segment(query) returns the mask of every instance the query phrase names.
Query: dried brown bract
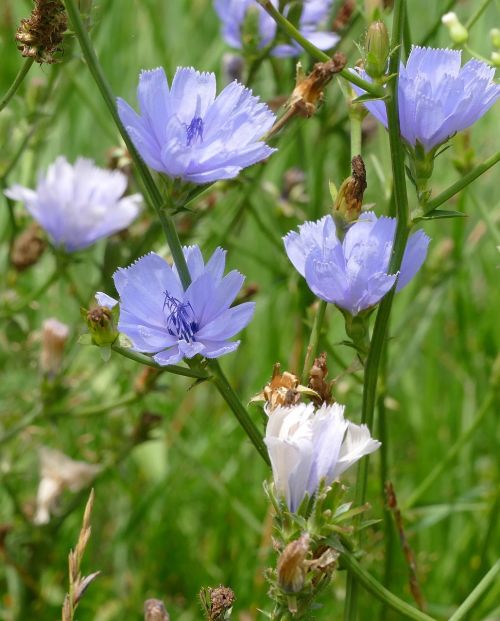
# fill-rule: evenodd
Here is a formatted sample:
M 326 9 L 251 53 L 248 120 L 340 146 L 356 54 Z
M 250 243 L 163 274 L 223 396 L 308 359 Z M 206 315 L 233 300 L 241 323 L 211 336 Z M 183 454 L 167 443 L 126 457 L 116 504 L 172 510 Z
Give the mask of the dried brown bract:
M 309 380 L 308 385 L 318 396 L 312 398 L 313 401 L 318 407 L 324 403 L 333 403 L 332 390 L 334 382 L 327 379 L 328 375 L 327 356 L 325 352 L 323 352 L 314 361 L 309 373 Z
M 202 605 L 208 621 L 222 621 L 230 618 L 231 610 L 236 598 L 232 588 L 221 585 L 216 588 L 202 588 L 199 595 Z
M 296 593 L 303 589 L 307 567 L 306 560 L 309 549 L 310 538 L 307 532 L 297 539 L 288 544 L 283 551 L 278 559 L 277 568 L 278 583 L 283 590 L 288 593 Z
M 347 60 L 343 53 L 336 53 L 330 60 L 324 63 L 316 63 L 309 75 L 305 76 L 302 71 L 301 64 L 298 65 L 297 70 L 296 86 L 286 106 L 295 113 L 305 117 L 310 117 L 315 113 L 317 108 L 323 97 L 323 90 L 333 77 L 345 67 Z
M 59 0 L 35 0 L 35 6 L 29 18 L 22 19 L 15 37 L 19 44 L 18 48 L 24 57 L 32 58 L 39 63 L 54 63 L 58 61 L 54 55 L 62 50 L 61 44 L 63 40 L 63 35 L 67 28 L 67 18 L 63 3 Z
M 343 30 L 349 23 L 356 6 L 355 0 L 344 0 L 344 1 L 338 10 L 334 21 L 332 25 L 332 30 L 337 32 Z
M 352 173 L 342 184 L 340 188 L 333 208 L 334 216 L 338 216 L 343 221 L 349 223 L 357 220 L 361 212 L 364 193 L 367 187 L 365 166 L 361 156 L 357 155 L 351 159 Z
M 319 397 L 310 389 L 301 385 L 297 376 L 287 371 L 281 373 L 281 368 L 280 363 L 276 363 L 273 368 L 273 373 L 271 379 L 261 392 L 251 399 L 251 402 L 265 401 L 267 406 L 267 410 L 271 411 L 280 406 L 289 407 L 295 405 L 300 401 L 303 394 Z

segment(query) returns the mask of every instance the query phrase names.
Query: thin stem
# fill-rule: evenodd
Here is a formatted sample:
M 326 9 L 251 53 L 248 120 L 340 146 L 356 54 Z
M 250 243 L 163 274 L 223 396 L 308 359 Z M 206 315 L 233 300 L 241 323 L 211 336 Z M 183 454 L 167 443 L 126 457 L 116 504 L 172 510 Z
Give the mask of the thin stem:
M 30 294 L 18 303 L 3 309 L 0 313 L 0 318 L 4 319 L 11 316 L 13 314 L 21 311 L 33 301 L 39 299 L 50 287 L 57 279 L 59 274 L 57 270 L 55 270 L 46 281 L 41 284 L 38 288 L 33 290 Z
M 270 462 L 267 450 L 260 433 L 236 394 L 222 372 L 219 363 L 215 360 L 210 360 L 208 366 L 212 373 L 212 378 L 221 395 L 233 411 L 238 421 L 245 431 L 253 444 L 267 465 L 270 466 Z
M 188 287 L 191 281 L 188 269 L 179 238 L 172 219 L 164 210 L 165 203 L 146 165 L 141 158 L 122 123 L 118 114 L 113 93 L 100 65 L 87 32 L 83 23 L 78 9 L 75 0 L 64 0 L 73 29 L 78 40 L 84 57 L 88 67 L 121 135 L 136 166 L 149 199 L 149 201 L 161 223 L 176 266 L 184 288 Z
M 324 300 L 319 300 L 317 309 L 314 320 L 306 353 L 301 381 L 303 385 L 307 385 L 309 376 L 313 361 L 317 353 L 318 345 L 327 304 Z
M 0 447 L 4 444 L 34 422 L 43 412 L 43 408 L 40 406 L 36 406 L 34 410 L 26 415 L 19 423 L 8 430 L 0 437 Z
M 497 561 L 480 582 L 469 595 L 466 599 L 449 619 L 449 621 L 461 621 L 476 605 L 495 581 L 500 571 L 500 560 Z
M 0 101 L 0 111 L 6 106 L 15 94 L 25 78 L 34 62 L 34 58 L 28 57 L 24 62 L 10 87 Z
M 398 75 L 404 19 L 405 5 L 404 0 L 396 0 L 394 7 L 393 29 L 390 47 L 395 50 L 390 60 L 389 75 L 396 75 L 388 84 L 389 98 L 386 102 L 395 202 L 397 215 L 397 224 L 389 267 L 389 272 L 394 273 L 398 271 L 401 264 L 410 228 L 410 223 L 404 164 L 405 158 L 400 133 L 398 110 Z M 386 337 L 395 289 L 393 288 L 382 301 L 376 318 L 370 347 L 366 362 L 362 406 L 362 422 L 372 430 L 377 393 L 377 387 L 380 363 Z M 358 465 L 355 503 L 358 507 L 365 504 L 369 461 L 366 456 Z M 344 613 L 344 621 L 355 621 L 357 614 L 357 587 L 350 572 L 347 587 L 348 596 Z
M 434 468 L 403 505 L 403 510 L 407 510 L 415 506 L 422 497 L 448 467 L 460 451 L 469 441 L 482 423 L 494 400 L 495 395 L 493 389 L 486 397 L 475 418 L 471 425 L 467 428 L 453 445 L 449 449 L 444 457 Z
M 428 202 L 426 206 L 426 213 L 428 213 L 441 205 L 463 189 L 488 170 L 500 161 L 500 151 L 491 156 L 482 163 L 477 166 L 471 171 L 438 195 L 438 196 Z
M 327 62 L 331 60 L 331 56 L 320 50 L 301 34 L 299 30 L 294 27 L 292 23 L 283 16 L 273 5 L 270 0 L 256 0 L 262 7 L 289 36 L 296 41 L 314 58 L 322 62 Z M 358 86 L 367 92 L 377 97 L 381 97 L 385 95 L 384 89 L 359 77 L 356 73 L 344 69 L 338 74 L 348 81 Z
M 169 373 L 192 378 L 206 380 L 210 378 L 210 375 L 200 370 L 187 368 L 175 365 L 162 366 L 157 363 L 150 357 L 146 355 L 118 345 L 113 344 L 111 347 L 113 351 L 123 356 L 141 364 Z
M 341 555 L 342 562 L 359 583 L 369 592 L 386 605 L 410 619 L 417 621 L 434 621 L 434 619 L 425 613 L 415 608 L 395 595 L 387 589 L 370 574 L 364 569 L 351 553 L 344 551 Z
M 472 27 L 478 20 L 491 2 L 491 0 L 484 0 L 474 13 L 470 17 L 465 24 L 465 28 L 469 31 Z

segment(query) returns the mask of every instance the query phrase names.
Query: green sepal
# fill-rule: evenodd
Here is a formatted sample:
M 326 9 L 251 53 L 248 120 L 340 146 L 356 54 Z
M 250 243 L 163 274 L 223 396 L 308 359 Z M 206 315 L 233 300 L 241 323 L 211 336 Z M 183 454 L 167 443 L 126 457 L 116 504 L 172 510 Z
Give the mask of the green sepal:
M 87 346 L 88 345 L 94 345 L 91 334 L 89 333 L 85 333 L 81 335 L 80 336 L 77 341 L 78 344 Z
M 435 209 L 421 216 L 418 216 L 413 219 L 414 223 L 421 221 L 437 219 L 445 219 L 454 218 L 461 217 L 459 218 L 468 217 L 468 215 L 462 212 L 451 210 L 445 210 Z
M 376 96 L 372 94 L 368 93 L 366 93 L 352 100 L 352 103 L 363 103 L 368 101 L 381 100 L 386 100 L 390 99 L 388 94 L 380 96 Z

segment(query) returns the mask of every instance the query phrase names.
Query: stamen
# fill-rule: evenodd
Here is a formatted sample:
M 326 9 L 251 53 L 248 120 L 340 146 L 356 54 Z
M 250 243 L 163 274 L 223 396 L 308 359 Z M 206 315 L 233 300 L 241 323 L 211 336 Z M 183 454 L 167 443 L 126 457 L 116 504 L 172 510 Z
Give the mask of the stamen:
M 164 294 L 165 296 L 163 308 L 167 307 L 170 312 L 166 321 L 167 329 L 168 333 L 172 335 L 189 342 L 195 341 L 195 334 L 198 329 L 198 325 L 195 319 L 193 308 L 190 303 L 184 303 L 172 296 L 171 297 L 165 290 Z
M 194 116 L 189 125 L 185 124 L 186 132 L 187 146 L 191 146 L 194 141 L 198 142 L 203 142 L 203 136 L 204 124 L 202 118 L 198 116 Z

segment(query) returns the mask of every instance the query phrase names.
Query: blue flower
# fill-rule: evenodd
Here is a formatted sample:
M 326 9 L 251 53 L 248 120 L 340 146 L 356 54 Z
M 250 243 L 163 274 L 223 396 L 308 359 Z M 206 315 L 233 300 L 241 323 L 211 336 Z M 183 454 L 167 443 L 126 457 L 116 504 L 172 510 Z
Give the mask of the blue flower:
M 399 274 L 388 274 L 388 268 L 396 225 L 395 219 L 386 217 L 377 218 L 371 211 L 361 215 L 359 220 L 348 229 L 343 242 L 338 241 L 334 219 L 329 215 L 316 222 L 307 222 L 299 227 L 299 233 L 291 232 L 284 237 L 285 248 L 289 258 L 297 270 L 306 280 L 309 287 L 318 297 L 347 311 L 353 316 L 377 304 L 392 287 L 397 280 L 396 291 L 401 290 L 419 270 L 425 259 L 430 238 L 420 230 L 410 236 Z
M 145 255 L 127 268 L 119 268 L 112 277 L 120 297 L 120 315 L 118 329 L 128 337 L 136 351 L 153 354 L 154 360 L 161 365 L 173 364 L 199 354 L 207 358 L 216 358 L 233 351 L 238 347 L 240 341 L 228 341 L 248 324 L 253 314 L 255 304 L 249 302 L 230 308 L 244 281 L 244 277 L 236 269 L 223 277 L 226 252 L 219 247 L 205 266 L 199 246 L 183 248 L 192 281 L 189 287 L 184 291 L 176 269 L 155 253 Z M 101 306 L 113 307 L 118 301 L 103 293 L 98 293 L 96 299 Z
M 192 68 L 177 68 L 170 90 L 163 68 L 141 72 L 137 91 L 140 110 L 138 115 L 123 99 L 118 99 L 118 113 L 135 146 L 148 166 L 171 177 L 199 184 L 236 177 L 242 169 L 265 159 L 275 151 L 263 142 L 262 138 L 275 122 L 275 116 L 270 109 L 241 84 L 232 81 L 216 98 L 216 82 L 214 73 L 200 73 Z
M 267 447 L 271 463 L 276 490 L 280 496 L 284 497 L 291 512 L 296 512 L 305 496 L 313 497 L 323 479 L 329 485 L 358 460 L 378 449 L 381 443 L 371 438 L 370 431 L 366 425 L 357 426 L 344 418 L 344 407 L 338 404 L 329 405 L 324 404 L 316 411 L 314 405 L 301 403 L 291 407 L 278 407 L 270 411 L 264 440 Z
M 408 143 L 415 147 L 419 142 L 427 153 L 443 143 L 454 134 L 470 126 L 485 114 L 500 96 L 500 86 L 493 82 L 494 70 L 485 63 L 474 59 L 461 66 L 461 50 L 456 50 L 413 47 L 407 61 L 406 67 L 401 63 L 400 68 L 398 94 L 401 134 Z M 387 128 L 387 116 L 384 102 L 379 100 L 365 102 L 366 108 Z M 363 90 L 353 86 L 358 94 L 364 94 Z M 361 70 L 360 75 L 365 79 L 371 79 Z
M 89 246 L 99 239 L 127 228 L 139 213 L 142 198 L 138 194 L 122 197 L 128 185 L 126 176 L 118 171 L 110 171 L 99 168 L 91 160 L 79 158 L 73 167 L 62 155 L 49 167 L 45 176 L 41 174 L 35 191 L 16 184 L 4 192 L 11 199 L 24 202 L 28 211 L 48 234 L 53 244 L 71 253 Z
M 242 27 L 249 8 L 258 11 L 258 18 L 260 41 L 260 47 L 264 47 L 270 44 L 275 37 L 277 28 L 275 21 L 255 0 L 214 0 L 214 6 L 223 24 L 222 32 L 227 43 L 231 46 L 238 49 L 242 48 Z M 326 21 L 331 9 L 333 0 L 303 0 L 303 6 L 299 26 L 302 35 L 321 50 L 329 49 L 336 45 L 340 38 L 337 34 L 320 30 L 320 25 Z M 297 42 L 293 41 L 288 44 L 279 44 L 272 49 L 271 54 L 280 57 L 291 57 L 300 55 L 303 50 Z M 274 7 L 278 6 L 278 0 L 271 0 Z

